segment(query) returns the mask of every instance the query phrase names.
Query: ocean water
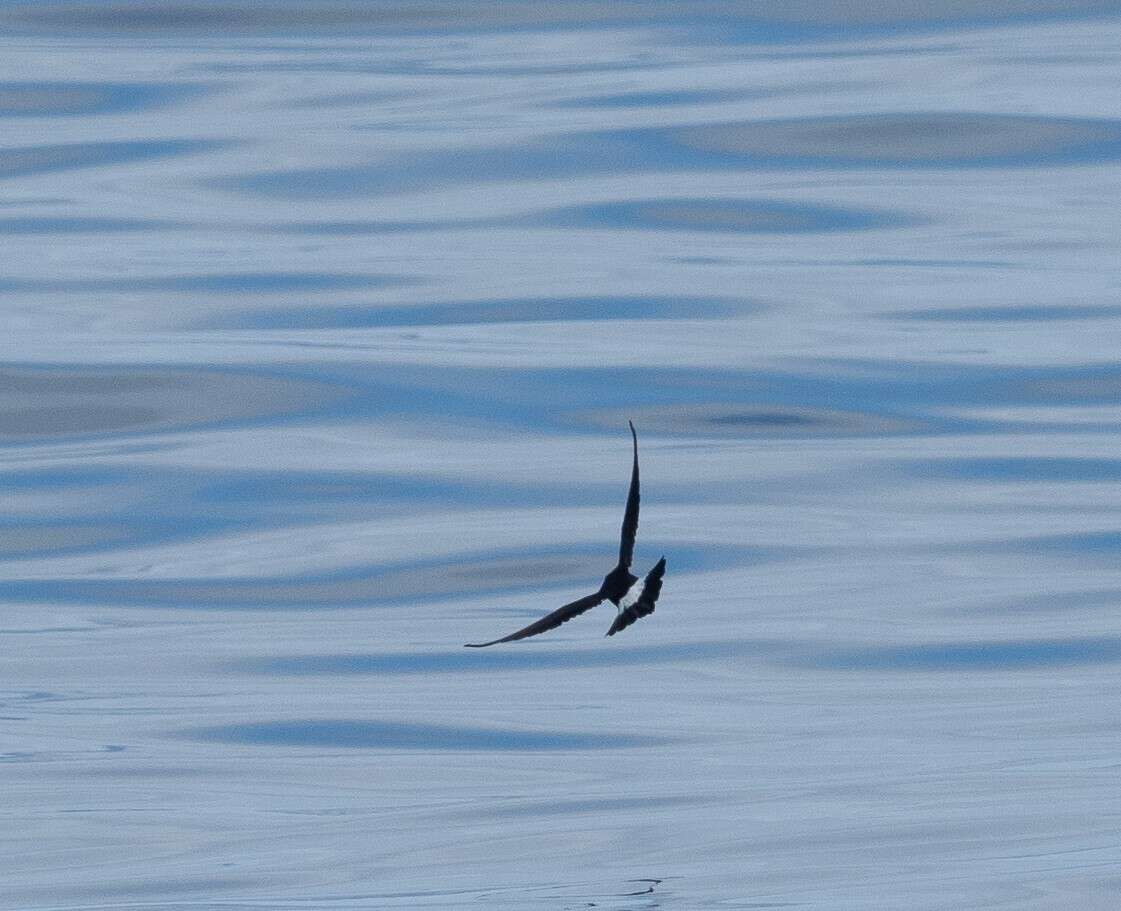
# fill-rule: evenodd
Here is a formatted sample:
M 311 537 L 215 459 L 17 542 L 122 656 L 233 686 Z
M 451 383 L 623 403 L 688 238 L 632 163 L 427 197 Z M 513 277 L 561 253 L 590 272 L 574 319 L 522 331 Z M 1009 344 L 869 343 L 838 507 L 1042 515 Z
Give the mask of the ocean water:
M 865 3 L 269 2 L 8 2 L 0 3 L 0 906 L 13 911 L 469 909 L 1114 909 L 1121 903 L 1121 101 L 1121 3 L 1000 0 Z M 609 605 L 529 641 L 470 651 L 593 589 L 614 561 L 630 463 L 629 418 L 638 426 L 644 490 L 635 569 L 669 563 L 658 612 L 608 640 Z

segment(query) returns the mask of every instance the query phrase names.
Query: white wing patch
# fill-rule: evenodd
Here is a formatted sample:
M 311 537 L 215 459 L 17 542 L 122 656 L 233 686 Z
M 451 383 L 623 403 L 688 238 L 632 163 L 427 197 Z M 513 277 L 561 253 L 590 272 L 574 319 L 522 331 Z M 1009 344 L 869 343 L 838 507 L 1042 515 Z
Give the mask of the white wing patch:
M 641 596 L 643 589 L 643 585 L 642 580 L 637 580 L 620 600 L 618 607 L 619 612 L 621 613 L 636 603 Z

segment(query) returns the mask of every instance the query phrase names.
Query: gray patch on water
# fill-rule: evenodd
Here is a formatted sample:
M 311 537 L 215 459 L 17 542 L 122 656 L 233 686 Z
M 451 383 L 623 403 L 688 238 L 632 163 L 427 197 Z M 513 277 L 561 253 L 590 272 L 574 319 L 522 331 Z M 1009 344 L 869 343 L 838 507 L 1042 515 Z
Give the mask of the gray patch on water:
M 685 128 L 675 132 L 676 139 L 689 147 L 778 163 L 854 166 L 1000 166 L 1054 164 L 1121 157 L 1121 125 L 1118 121 L 962 112 L 894 113 L 801 118 Z
M 881 314 L 884 319 L 923 321 L 945 323 L 961 322 L 966 323 L 1030 323 L 1084 320 L 1109 320 L 1121 316 L 1121 305 L 1080 305 L 1040 304 L 1040 305 L 934 308 Z
M 177 101 L 203 94 L 207 88 L 205 84 L 192 83 L 62 81 L 12 81 L 0 82 L 0 117 L 41 117 L 45 116 L 74 117 L 85 115 L 130 112 L 167 106 Z
M 346 391 L 326 383 L 246 372 L 163 368 L 7 368 L 0 370 L 0 443 L 28 443 L 66 437 L 125 432 L 147 432 L 234 420 L 258 419 L 323 407 L 342 398 Z
M 23 524 L 0 527 L 0 558 L 6 559 L 38 553 L 52 555 L 69 550 L 91 547 L 99 547 L 122 542 L 130 536 L 130 530 L 125 524 L 104 522 L 78 523 L 56 522 L 58 523 Z
M 925 429 L 920 420 L 861 412 L 783 405 L 746 403 L 742 405 L 728 404 L 689 404 L 658 406 L 647 406 L 620 411 L 598 412 L 586 417 L 595 427 L 615 428 L 630 416 L 646 432 L 654 434 L 736 437 L 829 437 L 874 436 L 917 433 Z

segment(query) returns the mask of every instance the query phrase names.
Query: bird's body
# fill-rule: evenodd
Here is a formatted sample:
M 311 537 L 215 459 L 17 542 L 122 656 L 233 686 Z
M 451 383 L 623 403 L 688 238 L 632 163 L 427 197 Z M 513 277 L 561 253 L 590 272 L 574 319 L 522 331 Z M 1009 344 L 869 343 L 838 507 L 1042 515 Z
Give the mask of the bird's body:
M 485 643 L 470 643 L 467 647 L 483 647 L 530 637 L 550 630 L 607 600 L 617 607 L 618 613 L 607 635 L 611 636 L 652 612 L 661 590 L 666 558 L 661 558 L 642 581 L 630 571 L 637 531 L 640 500 L 637 436 L 633 425 L 629 421 L 633 444 L 633 463 L 631 480 L 622 527 L 618 563 L 605 577 L 598 591 L 561 607 L 532 624 L 507 636 Z

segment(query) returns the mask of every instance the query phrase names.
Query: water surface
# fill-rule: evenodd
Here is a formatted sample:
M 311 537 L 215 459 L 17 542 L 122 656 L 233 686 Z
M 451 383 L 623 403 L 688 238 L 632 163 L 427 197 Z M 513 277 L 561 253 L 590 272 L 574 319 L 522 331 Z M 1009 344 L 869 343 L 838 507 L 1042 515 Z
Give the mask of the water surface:
M 1114 908 L 1118 901 L 1116 681 L 1121 660 L 1121 249 L 1121 113 L 1116 100 L 1121 7 L 1107 0 L 824 3 L 412 3 L 14 0 L 0 4 L 0 195 L 2 351 L 0 362 L 0 909 L 47 909 L 719 908 L 888 909 Z M 609 639 L 610 609 L 601 607 L 536 640 L 470 650 L 594 589 L 613 561 L 630 463 L 628 418 L 639 426 L 644 490 L 636 569 L 668 559 L 657 613 Z

